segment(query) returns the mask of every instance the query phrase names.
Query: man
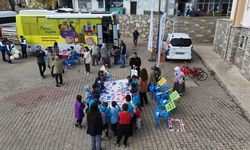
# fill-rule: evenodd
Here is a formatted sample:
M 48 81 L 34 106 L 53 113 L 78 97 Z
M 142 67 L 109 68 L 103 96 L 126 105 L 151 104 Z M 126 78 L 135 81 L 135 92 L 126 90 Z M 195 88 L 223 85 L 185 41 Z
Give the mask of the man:
M 98 58 L 100 54 L 100 50 L 98 46 L 95 44 L 94 44 L 91 49 L 92 57 L 92 66 L 95 66 L 95 62 L 98 66 L 98 59 L 100 58 Z
M 6 49 L 5 40 L 1 41 L 0 42 L 0 50 L 2 54 L 2 60 L 5 62 L 7 62 L 6 57 Z
M 136 52 L 134 52 L 134 56 L 130 59 L 130 63 L 129 64 L 131 67 L 131 69 L 136 69 L 137 70 L 138 78 L 140 75 L 140 71 L 141 61 L 140 57 L 138 57 Z
M 22 58 L 26 58 L 27 60 L 27 50 L 26 52 L 27 45 L 26 40 L 22 35 L 20 36 L 21 44 Z
M 119 68 L 125 68 L 125 65 L 126 61 L 125 63 L 126 59 L 126 44 L 122 41 L 121 40 L 121 44 L 120 48 L 121 52 L 120 55 L 121 67 Z
M 133 33 L 133 39 L 134 45 L 137 45 L 138 37 L 139 37 L 139 33 L 136 28 Z
M 44 73 L 46 69 L 46 65 L 44 57 L 45 57 L 45 53 L 42 49 L 41 51 L 41 47 L 39 46 L 37 46 L 36 56 L 37 58 L 37 63 L 39 68 L 40 74 L 44 80 L 44 77 L 45 79 Z

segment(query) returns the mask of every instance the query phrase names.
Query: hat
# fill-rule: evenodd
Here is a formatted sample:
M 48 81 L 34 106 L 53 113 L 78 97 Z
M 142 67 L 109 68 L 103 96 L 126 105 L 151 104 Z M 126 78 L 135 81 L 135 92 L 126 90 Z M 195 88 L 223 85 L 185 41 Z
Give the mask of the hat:
M 180 67 L 176 67 L 173 69 L 177 72 L 180 71 Z

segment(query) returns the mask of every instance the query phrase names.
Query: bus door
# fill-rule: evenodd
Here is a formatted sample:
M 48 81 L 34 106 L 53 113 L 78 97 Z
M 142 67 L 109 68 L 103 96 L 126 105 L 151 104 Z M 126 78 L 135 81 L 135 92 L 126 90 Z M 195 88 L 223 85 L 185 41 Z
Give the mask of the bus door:
M 111 17 L 106 17 L 104 16 L 102 21 L 103 29 L 102 27 L 103 31 L 103 42 L 106 42 L 108 44 L 113 44 L 113 30 L 112 21 Z
M 118 44 L 118 30 L 117 25 L 113 25 L 113 44 L 114 46 L 118 46 L 119 42 Z

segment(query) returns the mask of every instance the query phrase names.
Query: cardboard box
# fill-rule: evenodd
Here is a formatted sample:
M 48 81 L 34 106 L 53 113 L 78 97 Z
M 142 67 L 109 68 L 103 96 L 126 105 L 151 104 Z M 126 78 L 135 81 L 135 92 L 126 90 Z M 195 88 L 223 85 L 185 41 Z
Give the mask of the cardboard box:
M 166 52 L 163 52 L 161 53 L 160 62 L 165 62 L 166 60 Z

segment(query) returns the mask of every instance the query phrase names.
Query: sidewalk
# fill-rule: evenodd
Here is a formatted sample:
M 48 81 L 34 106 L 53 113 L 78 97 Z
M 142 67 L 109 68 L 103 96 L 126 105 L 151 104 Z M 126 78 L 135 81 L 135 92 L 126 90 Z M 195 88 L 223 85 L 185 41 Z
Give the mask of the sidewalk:
M 215 78 L 219 81 L 222 87 L 231 95 L 233 99 L 242 109 L 247 118 L 250 119 L 250 81 L 249 81 L 241 75 L 240 70 L 240 69 L 233 65 L 230 65 L 223 61 L 218 54 L 216 54 L 213 50 L 213 45 L 194 45 L 194 50 L 208 68 L 210 70 L 214 73 Z

